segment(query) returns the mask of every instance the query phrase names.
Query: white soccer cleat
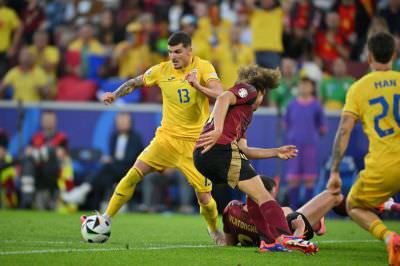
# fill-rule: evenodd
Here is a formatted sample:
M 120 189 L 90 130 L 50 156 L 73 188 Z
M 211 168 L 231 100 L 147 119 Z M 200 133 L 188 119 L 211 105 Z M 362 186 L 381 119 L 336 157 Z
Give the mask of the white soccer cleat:
M 218 229 L 212 232 L 211 231 L 208 227 L 208 232 L 211 237 L 216 245 L 221 246 L 226 246 L 226 244 L 225 235 L 220 231 Z

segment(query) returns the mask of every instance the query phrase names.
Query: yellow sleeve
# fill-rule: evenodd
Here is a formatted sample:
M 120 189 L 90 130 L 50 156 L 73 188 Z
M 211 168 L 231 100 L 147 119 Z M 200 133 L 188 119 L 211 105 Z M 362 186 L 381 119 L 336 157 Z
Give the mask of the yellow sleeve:
M 59 52 L 57 48 L 53 47 L 49 47 L 47 55 L 48 58 L 47 58 L 49 62 L 53 64 L 57 64 L 59 61 Z
M 206 61 L 205 60 L 203 64 L 201 64 L 200 73 L 201 71 L 200 81 L 202 81 L 205 85 L 209 80 L 214 79 L 219 80 L 219 78 L 214 67 L 210 62 Z
M 19 27 L 20 25 L 20 21 L 16 13 L 12 10 L 11 9 L 10 16 L 10 25 L 12 29 L 15 29 Z
M 160 75 L 161 67 L 161 63 L 150 68 L 144 73 L 143 77 L 143 81 L 146 87 L 147 86 L 152 86 L 157 84 L 158 83 L 158 79 Z
M 359 101 L 358 101 L 360 96 L 356 94 L 356 84 L 353 84 L 355 85 L 351 86 L 347 93 L 344 107 L 343 108 L 343 112 L 348 112 L 352 113 L 358 117 L 360 117 L 360 110 Z
M 3 84 L 5 84 L 7 86 L 11 85 L 14 81 L 16 76 L 16 69 L 14 68 L 12 69 L 6 73 L 6 74 L 3 80 Z
M 46 74 L 42 68 L 38 67 L 36 71 L 35 77 L 36 85 L 40 87 L 46 86 L 48 84 L 48 80 Z

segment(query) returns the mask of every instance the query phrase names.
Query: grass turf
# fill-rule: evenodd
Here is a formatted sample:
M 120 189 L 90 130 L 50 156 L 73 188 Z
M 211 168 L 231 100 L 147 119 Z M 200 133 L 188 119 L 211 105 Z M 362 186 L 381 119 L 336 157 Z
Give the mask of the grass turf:
M 243 265 L 387 265 L 387 256 L 384 244 L 374 240 L 371 236 L 349 220 L 327 220 L 327 235 L 312 239 L 320 246 L 320 252 L 314 256 L 306 256 L 300 252 L 285 253 L 257 254 L 257 248 L 223 247 L 213 246 L 200 216 L 129 214 L 118 215 L 113 221 L 112 236 L 106 244 L 93 244 L 85 243 L 81 240 L 79 214 L 69 215 L 46 212 L 18 211 L 0 211 L 0 265 L 121 265 Z M 400 225 L 393 221 L 388 221 L 387 225 L 391 228 L 400 231 Z

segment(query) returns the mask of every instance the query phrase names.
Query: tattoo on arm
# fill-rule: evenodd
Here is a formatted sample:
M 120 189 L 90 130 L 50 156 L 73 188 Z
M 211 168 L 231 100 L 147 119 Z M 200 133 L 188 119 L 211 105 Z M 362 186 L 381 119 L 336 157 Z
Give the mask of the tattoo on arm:
M 141 75 L 137 77 L 129 80 L 124 83 L 116 89 L 113 93 L 117 98 L 120 97 L 124 96 L 130 93 L 135 89 L 140 87 L 144 85 L 143 78 L 143 76 Z
M 355 123 L 355 119 L 349 115 L 343 115 L 340 121 L 339 127 L 334 141 L 332 156 L 332 166 L 331 171 L 334 172 L 338 172 L 340 167 L 341 162 L 343 158 L 345 152 L 347 148 L 350 136 Z

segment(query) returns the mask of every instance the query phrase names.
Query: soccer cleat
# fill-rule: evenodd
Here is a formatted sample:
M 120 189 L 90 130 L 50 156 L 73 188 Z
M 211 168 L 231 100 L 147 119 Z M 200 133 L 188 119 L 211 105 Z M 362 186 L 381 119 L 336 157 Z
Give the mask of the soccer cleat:
M 400 237 L 398 234 L 394 233 L 392 233 L 388 244 L 387 247 L 388 254 L 388 258 L 389 266 L 400 266 Z
M 314 232 L 319 236 L 324 235 L 326 233 L 326 229 L 324 216 L 323 216 L 320 221 L 320 226 L 318 230 Z
M 298 237 L 283 235 L 282 243 L 281 244 L 286 248 L 290 250 L 297 250 L 302 252 L 306 254 L 314 254 L 318 252 L 319 250 L 317 246 L 313 243 L 311 242 Z
M 262 240 L 259 247 L 259 251 L 260 253 L 269 252 L 289 252 L 289 250 L 282 245 L 283 244 L 275 243 L 270 244 L 264 243 L 266 242 Z
M 208 227 L 208 233 L 213 240 L 216 245 L 221 246 L 226 246 L 226 243 L 225 236 L 222 232 L 217 229 L 216 231 L 211 232 L 211 231 Z

